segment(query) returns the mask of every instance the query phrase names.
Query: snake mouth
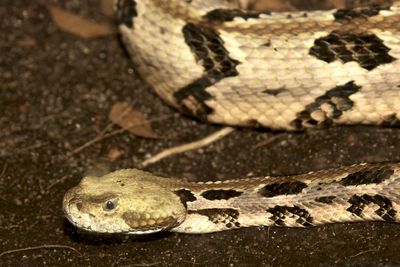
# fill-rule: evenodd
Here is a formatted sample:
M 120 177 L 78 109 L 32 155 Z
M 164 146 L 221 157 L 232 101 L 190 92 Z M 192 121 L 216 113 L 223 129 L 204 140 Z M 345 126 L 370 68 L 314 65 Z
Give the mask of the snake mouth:
M 139 229 L 121 230 L 116 229 L 110 230 L 105 229 L 101 228 L 94 228 L 90 223 L 86 224 L 84 224 L 80 221 L 84 218 L 80 216 L 76 218 L 68 213 L 67 212 L 66 217 L 70 223 L 81 230 L 85 232 L 91 233 L 102 234 L 119 234 L 138 235 L 142 235 L 156 233 L 162 231 L 163 229 L 140 230 Z

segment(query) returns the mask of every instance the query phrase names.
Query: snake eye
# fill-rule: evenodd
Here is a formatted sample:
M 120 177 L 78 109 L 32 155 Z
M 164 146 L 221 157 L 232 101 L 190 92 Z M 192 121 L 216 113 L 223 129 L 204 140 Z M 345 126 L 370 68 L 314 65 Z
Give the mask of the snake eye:
M 117 204 L 115 200 L 109 200 L 105 202 L 103 206 L 103 209 L 106 211 L 110 211 L 114 210 L 117 206 Z

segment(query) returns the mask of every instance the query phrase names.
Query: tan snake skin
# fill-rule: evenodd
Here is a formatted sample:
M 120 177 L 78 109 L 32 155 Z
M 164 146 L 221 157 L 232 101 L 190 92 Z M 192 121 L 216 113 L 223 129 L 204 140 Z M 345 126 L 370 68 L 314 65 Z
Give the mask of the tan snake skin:
M 169 103 L 184 112 L 210 122 L 244 126 L 260 126 L 275 129 L 295 130 L 337 124 L 352 124 L 399 125 L 400 95 L 400 2 L 396 1 L 391 6 L 322 11 L 281 13 L 262 13 L 241 10 L 231 2 L 219 0 L 121 0 L 116 3 L 122 37 L 141 76 Z M 63 206 L 67 218 L 77 227 L 94 232 L 141 234 L 167 230 L 185 233 L 205 233 L 251 226 L 274 226 L 305 227 L 334 222 L 373 221 L 400 222 L 400 164 L 359 164 L 352 166 L 289 177 L 267 177 L 205 183 L 190 183 L 176 178 L 164 178 L 134 169 L 116 171 L 101 177 L 85 177 L 80 183 L 65 194 Z
M 179 179 L 159 177 L 149 173 L 134 169 L 120 170 L 101 177 L 85 177 L 79 185 L 69 190 L 65 195 L 63 204 L 66 216 L 77 227 L 94 232 L 141 234 L 167 230 L 184 233 L 206 233 L 251 226 L 273 226 L 306 227 L 327 223 L 361 221 L 377 221 L 400 222 L 400 164 L 360 164 L 353 166 L 288 177 L 267 177 L 203 183 L 190 183 Z
M 399 125 L 400 97 L 400 60 L 400 2 L 395 3 L 389 8 L 374 8 L 288 13 L 244 13 L 225 1 L 203 0 L 184 1 L 180 0 L 141 0 L 134 3 L 130 1 L 119 1 L 119 15 L 122 21 L 120 29 L 124 41 L 140 74 L 156 91 L 167 102 L 185 112 L 211 122 L 245 126 L 261 126 L 275 129 L 296 130 L 317 125 L 344 124 L 374 124 Z M 138 15 L 127 15 L 133 8 Z

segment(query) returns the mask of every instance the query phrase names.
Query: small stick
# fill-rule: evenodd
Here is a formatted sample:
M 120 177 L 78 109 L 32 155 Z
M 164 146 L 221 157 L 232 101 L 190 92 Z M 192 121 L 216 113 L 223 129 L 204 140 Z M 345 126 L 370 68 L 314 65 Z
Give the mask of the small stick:
M 7 162 L 5 162 L 5 164 L 3 166 L 2 172 L 0 173 L 0 177 L 1 177 L 5 174 L 7 167 Z
M 128 131 L 127 129 L 121 128 L 111 132 L 107 134 L 106 133 L 114 124 L 115 123 L 110 123 L 94 138 L 88 141 L 82 145 L 76 148 L 68 154 L 71 155 L 77 154 L 79 153 L 83 150 L 91 146 L 96 143 L 113 136 L 123 132 Z M 175 113 L 174 115 L 170 115 L 161 117 L 157 119 L 153 119 L 148 121 L 149 122 L 162 121 L 170 118 L 175 116 Z M 131 127 L 141 125 L 148 122 L 144 122 L 142 123 L 132 124 Z
M 172 147 L 160 152 L 146 160 L 142 162 L 141 166 L 144 167 L 159 161 L 164 158 L 176 154 L 186 152 L 192 150 L 198 149 L 204 146 L 208 145 L 212 143 L 233 132 L 235 128 L 229 127 L 225 127 L 220 130 L 200 140 L 185 144 L 174 147 Z
M 80 255 L 82 255 L 79 251 L 72 247 L 64 245 L 38 245 L 40 246 L 29 247 L 17 249 L 5 251 L 0 253 L 0 257 L 1 257 L 8 254 L 25 251 L 40 249 L 68 249 L 73 251 L 79 254 Z
M 251 150 L 253 151 L 260 148 L 261 147 L 268 145 L 278 140 L 283 136 L 286 134 L 284 133 L 282 134 L 277 134 L 262 141 L 252 147 Z
M 362 251 L 353 255 L 349 256 L 349 258 L 352 258 L 357 257 L 364 254 L 371 252 L 376 252 L 379 250 L 374 249 L 370 249 L 368 250 Z
M 124 129 L 122 128 L 117 130 L 116 130 L 108 134 L 104 134 L 104 131 L 103 131 L 98 135 L 94 138 L 90 140 L 84 144 L 76 148 L 68 154 L 72 155 L 76 154 L 96 143 L 105 139 L 123 132 L 127 130 Z M 107 126 L 105 129 L 106 129 L 109 127 Z
M 63 182 L 69 178 L 67 177 L 69 176 L 65 175 L 60 178 L 54 181 L 48 185 L 45 189 L 43 193 L 48 193 L 49 190 L 54 186 L 58 184 Z

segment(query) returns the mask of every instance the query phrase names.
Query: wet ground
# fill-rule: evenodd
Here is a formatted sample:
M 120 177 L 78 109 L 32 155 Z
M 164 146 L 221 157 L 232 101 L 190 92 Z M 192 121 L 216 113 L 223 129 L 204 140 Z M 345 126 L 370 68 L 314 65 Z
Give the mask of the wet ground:
M 100 37 L 86 39 L 62 30 L 54 22 L 43 1 L 3 0 L 0 6 L 0 187 L 0 266 L 271 266 L 400 266 L 400 225 L 385 223 L 361 223 L 328 225 L 309 229 L 253 228 L 203 235 L 189 235 L 165 233 L 141 237 L 97 236 L 79 232 L 64 219 L 61 207 L 63 195 L 67 189 L 77 184 L 85 173 L 100 169 L 107 170 L 139 166 L 144 159 L 168 147 L 199 139 L 219 129 L 180 115 L 166 105 L 139 79 L 121 46 L 116 32 Z M 330 129 L 309 131 L 301 133 L 275 133 L 245 129 L 239 130 L 208 147 L 168 158 L 146 168 L 155 173 L 189 178 L 196 181 L 237 178 L 249 175 L 286 175 L 361 162 L 400 161 L 400 129 L 365 127 L 339 127 Z M 109 110 L 117 102 L 127 102 L 149 119 L 160 139 L 145 139 L 128 132 L 118 132 L 120 126 L 110 125 Z M 69 1 L 50 1 L 65 10 L 104 23 L 112 23 L 112 18 L 103 14 L 98 1 Z

